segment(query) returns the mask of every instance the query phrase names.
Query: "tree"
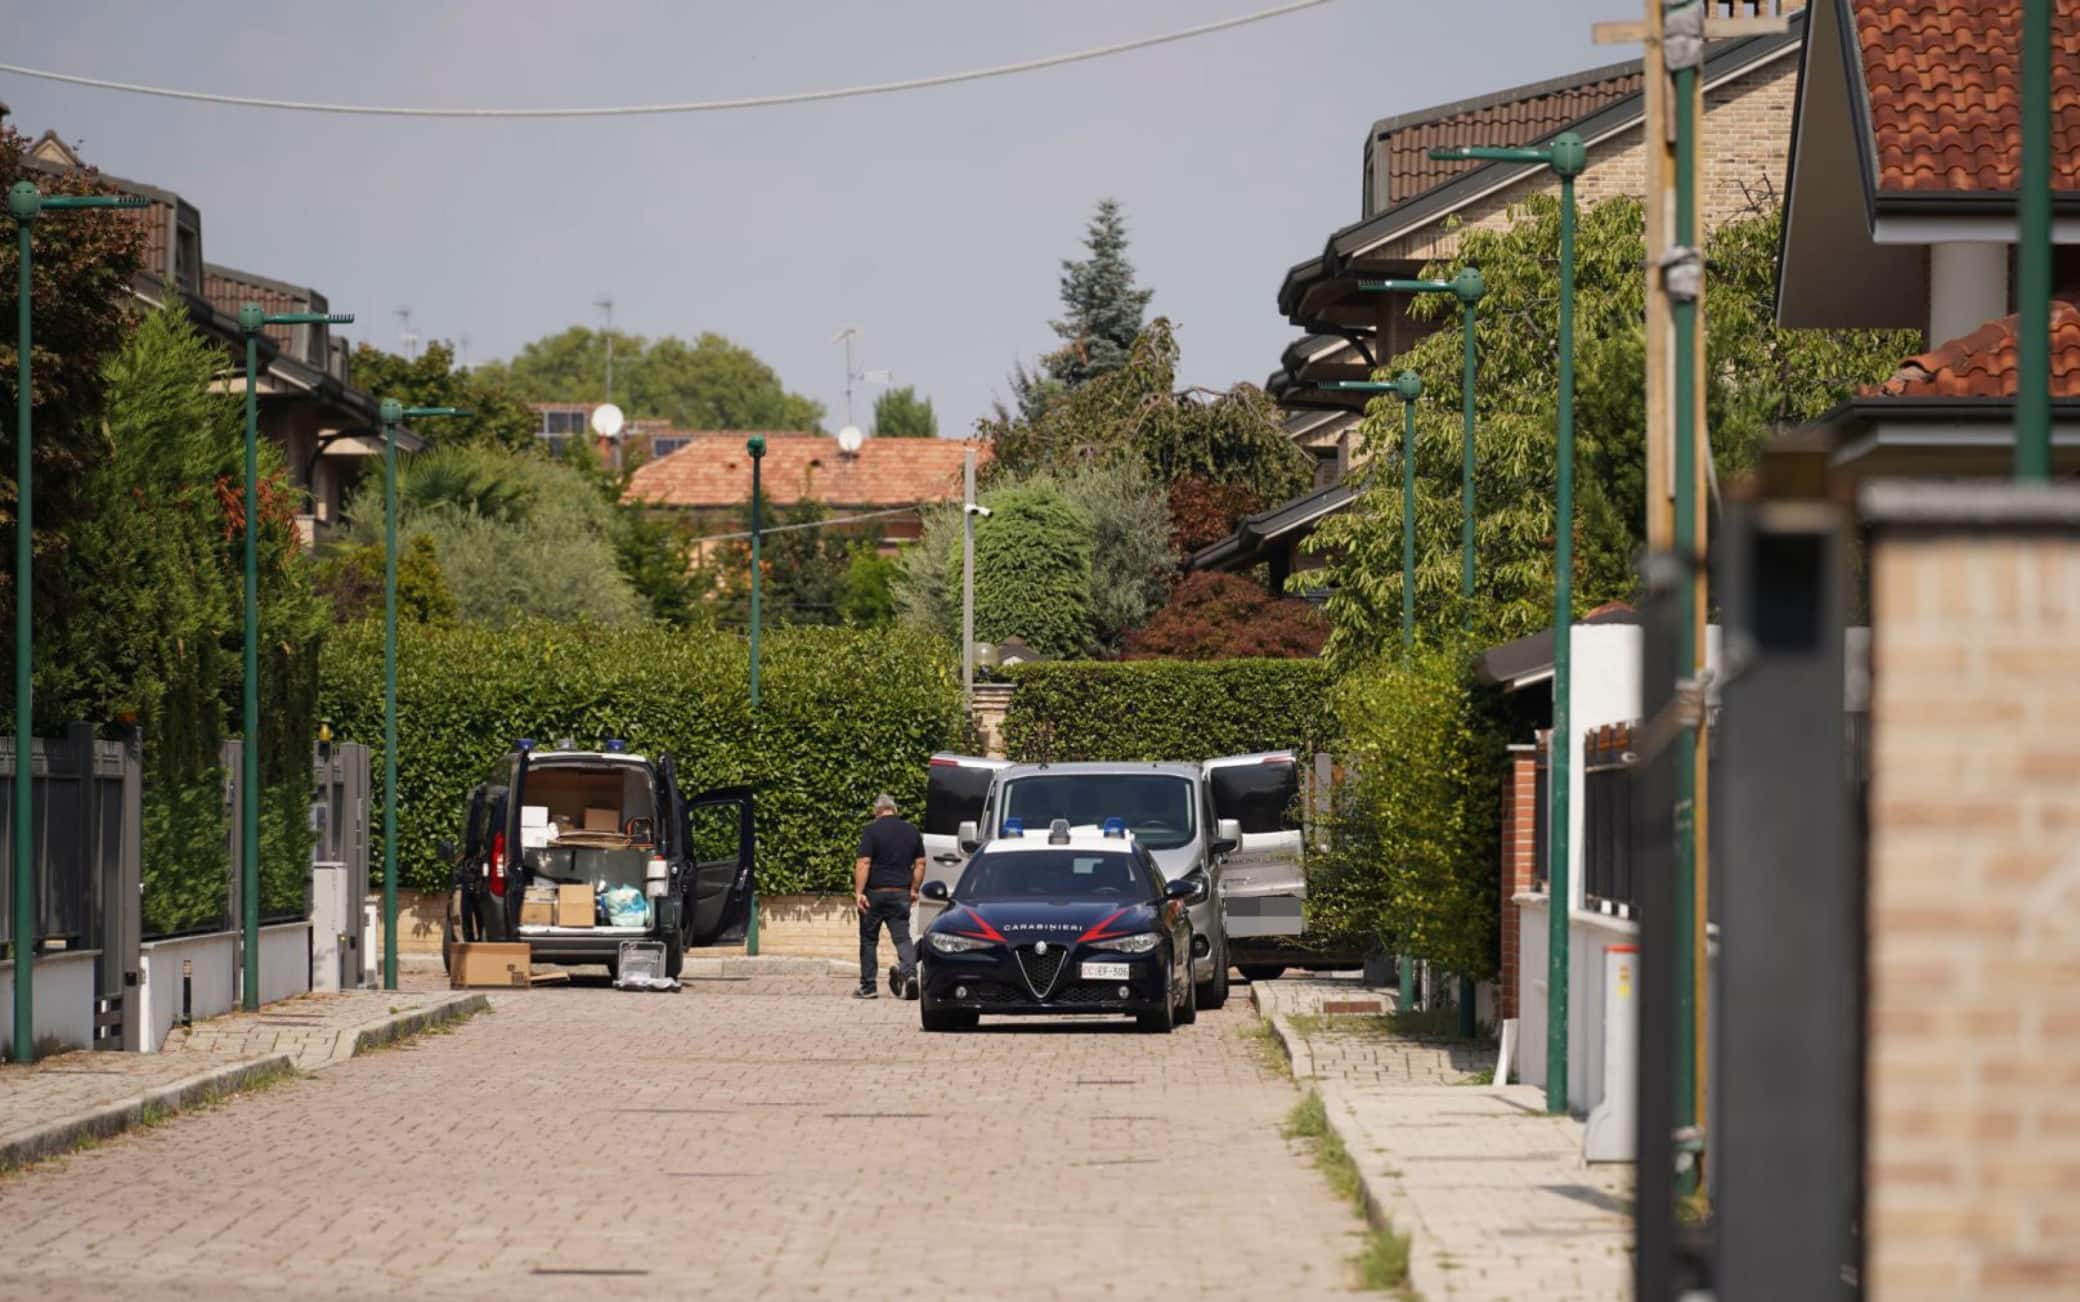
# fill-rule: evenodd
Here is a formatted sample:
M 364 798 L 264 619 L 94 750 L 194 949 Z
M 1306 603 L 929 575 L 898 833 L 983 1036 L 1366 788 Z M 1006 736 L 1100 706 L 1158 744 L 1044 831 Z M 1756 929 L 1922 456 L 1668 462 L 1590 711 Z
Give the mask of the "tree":
M 1172 593 L 1169 603 L 1126 639 L 1126 659 L 1307 658 L 1318 655 L 1329 634 L 1329 623 L 1310 603 L 1294 598 L 1277 598 L 1242 576 L 1216 572 L 1197 572 L 1186 577 Z
M 1464 627 L 1486 644 L 1549 626 L 1553 578 L 1556 301 L 1552 292 L 1559 207 L 1543 196 L 1519 210 L 1510 229 L 1467 231 L 1455 262 L 1426 267 L 1424 276 L 1449 279 L 1463 265 L 1479 265 L 1488 286 L 1478 314 L 1476 537 L 1479 585 L 1470 611 L 1460 600 L 1461 342 L 1455 327 L 1430 335 L 1381 370 L 1413 369 L 1425 383 L 1415 439 L 1418 632 L 1432 641 Z M 1583 211 L 1577 245 L 1577 486 L 1575 602 L 1578 613 L 1633 596 L 1644 514 L 1643 216 L 1638 200 L 1614 197 Z M 1770 428 L 1815 417 L 1863 383 L 1880 380 L 1918 345 L 1909 331 L 1787 331 L 1771 322 L 1778 213 L 1772 210 L 1734 220 L 1715 231 L 1708 242 L 1707 401 L 1714 460 L 1722 480 L 1748 467 Z M 1350 511 L 1323 522 L 1307 546 L 1328 560 L 1331 657 L 1351 664 L 1399 641 L 1401 565 L 1400 402 L 1375 399 L 1360 430 L 1369 459 L 1358 474 L 1359 497 Z M 1417 301 L 1418 314 L 1455 313 L 1456 305 L 1438 296 Z
M 652 341 L 614 331 L 615 400 L 635 419 L 662 419 L 679 428 L 821 430 L 823 405 L 786 390 L 775 372 L 749 350 L 715 333 L 703 333 L 691 344 L 671 335 Z M 522 401 L 578 401 L 605 397 L 607 332 L 576 326 L 526 345 L 511 361 L 478 368 L 485 380 L 501 385 Z
M 131 323 L 129 287 L 142 255 L 144 226 L 135 213 L 88 209 L 33 223 L 32 451 L 35 477 L 35 546 L 39 556 L 37 606 L 47 608 L 70 599 L 60 586 L 63 568 L 52 563 L 68 545 L 68 529 L 81 510 L 88 469 L 106 460 L 109 441 L 98 419 L 104 395 L 103 369 L 125 344 Z M 19 340 L 13 297 L 18 275 L 16 231 L 10 221 L 0 248 L 0 280 L 10 301 L 0 323 L 0 530 L 13 537 L 15 511 Z M 0 126 L 0 191 L 28 178 L 47 195 L 107 193 L 93 169 L 56 175 L 29 171 L 23 164 L 29 141 L 11 128 Z M 13 611 L 12 569 L 0 577 L 0 604 Z M 12 700 L 12 644 L 5 654 L 7 699 Z
M 1091 644 L 1092 523 L 1090 516 L 1052 485 L 1038 484 L 1010 488 L 992 496 L 992 516 L 977 522 L 975 548 L 975 628 L 978 641 L 1000 642 L 1017 635 L 1044 656 L 1068 657 L 1086 654 Z
M 544 458 L 481 447 L 431 450 L 399 463 L 399 535 L 409 547 L 422 535 L 431 541 L 461 622 L 506 626 L 532 617 L 566 623 L 617 625 L 639 622 L 650 612 L 619 567 L 616 544 L 621 520 L 616 508 L 576 469 Z M 351 533 L 339 546 L 378 544 L 382 519 L 380 481 L 363 485 L 350 504 Z
M 855 550 L 840 580 L 838 595 L 839 612 L 845 623 L 868 627 L 886 626 L 894 621 L 896 608 L 894 589 L 899 564 L 894 557 L 882 554 L 878 547 L 862 546 Z
M 315 575 L 317 590 L 332 601 L 334 619 L 343 624 L 382 616 L 385 558 L 383 546 L 373 543 L 331 549 Z M 440 625 L 454 623 L 457 605 L 440 568 L 437 548 L 430 534 L 415 534 L 399 549 L 397 603 L 399 620 Z
M 978 421 L 977 432 L 992 442 L 993 455 L 984 472 L 990 477 L 1018 477 L 1042 471 L 1070 473 L 1092 465 L 1111 467 L 1137 460 L 1158 483 L 1168 485 L 1189 476 L 1246 488 L 1255 500 L 1281 501 L 1303 490 L 1312 478 L 1310 459 L 1286 438 L 1276 422 L 1276 409 L 1256 387 L 1244 383 L 1222 393 L 1199 389 L 1174 391 L 1179 350 L 1169 321 L 1159 317 L 1134 341 L 1125 364 L 1070 392 L 1032 419 L 1003 416 Z
M 431 421 L 417 431 L 430 442 L 442 447 L 490 446 L 519 451 L 535 447 L 538 419 L 523 401 L 510 394 L 492 375 L 455 368 L 453 347 L 445 341 L 435 341 L 416 357 L 407 359 L 363 343 L 354 350 L 350 373 L 356 386 L 379 398 L 396 398 L 407 406 L 445 406 L 463 409 L 470 414 Z
M 1067 317 L 1049 323 L 1064 345 L 1044 361 L 1046 373 L 1072 391 L 1127 364 L 1128 352 L 1142 332 L 1145 313 L 1154 291 L 1134 287 L 1134 269 L 1127 256 L 1127 231 L 1119 203 L 1110 197 L 1099 200 L 1085 233 L 1086 259 L 1064 260 L 1058 289 Z
M 936 417 L 929 398 L 919 399 L 911 385 L 887 390 L 878 397 L 874 405 L 874 434 L 878 437 L 903 438 L 907 437 L 926 438 L 936 437 L 938 432 Z

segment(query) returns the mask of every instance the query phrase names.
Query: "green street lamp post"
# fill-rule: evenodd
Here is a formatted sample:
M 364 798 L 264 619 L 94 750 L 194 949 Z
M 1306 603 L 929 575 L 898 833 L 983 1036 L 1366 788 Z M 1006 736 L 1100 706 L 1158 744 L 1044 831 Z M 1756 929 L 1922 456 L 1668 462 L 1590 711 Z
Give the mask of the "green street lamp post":
M 250 301 L 239 308 L 238 319 L 245 345 L 243 684 L 240 796 L 240 876 L 242 944 L 241 1007 L 248 1012 L 259 1008 L 259 777 L 257 491 L 257 395 L 258 341 L 266 325 L 349 324 L 355 320 L 351 314 L 304 312 L 269 314 Z
M 2018 237 L 2017 260 L 2018 317 L 2015 477 L 2019 482 L 2048 483 L 2051 470 L 2051 414 L 2050 295 L 2052 280 L 2052 175 L 2051 22 L 2052 0 L 2023 0 L 2021 79 L 2022 173 L 2018 197 Z
M 396 429 L 405 419 L 469 415 L 469 410 L 445 406 L 405 407 L 398 400 L 385 398 L 378 405 L 384 445 L 385 508 L 384 647 L 384 767 L 383 852 L 384 882 L 383 919 L 383 989 L 397 990 L 397 808 L 398 804 L 397 675 L 397 544 Z
M 1401 449 L 1402 475 L 1402 628 L 1405 655 L 1412 652 L 1414 635 L 1415 495 L 1416 405 L 1423 391 L 1420 377 L 1410 370 L 1403 370 L 1392 384 L 1403 403 L 1404 427 Z
M 1475 335 L 1477 304 L 1485 292 L 1484 280 L 1478 268 L 1466 267 L 1451 280 L 1403 279 L 1365 280 L 1357 283 L 1359 292 L 1383 293 L 1452 294 L 1461 304 L 1463 350 L 1462 367 L 1462 597 L 1470 599 L 1474 590 L 1476 568 L 1475 553 L 1475 387 L 1477 379 L 1477 353 Z
M 761 471 L 767 441 L 761 436 L 754 435 L 747 440 L 746 447 L 752 466 L 750 591 L 749 616 L 749 702 L 755 728 L 760 700 L 760 666 L 761 614 L 760 605 L 762 524 L 761 515 L 762 500 Z M 759 952 L 758 911 L 756 872 L 754 867 L 746 935 L 746 956 L 757 956 Z
M 1542 148 L 1461 147 L 1431 150 L 1430 157 L 1437 161 L 1472 160 L 1546 164 L 1560 182 L 1558 351 L 1559 391 L 1557 400 L 1554 661 L 1548 879 L 1549 916 L 1546 1093 L 1549 1113 L 1567 1111 L 1571 884 L 1571 790 L 1574 744 L 1571 726 L 1571 653 L 1575 435 L 1574 424 L 1575 180 L 1586 167 L 1586 144 L 1576 132 L 1562 132 Z
M 33 875 L 33 778 L 29 753 L 32 729 L 33 675 L 32 256 L 32 227 L 45 213 L 97 208 L 142 208 L 148 202 L 140 197 L 105 195 L 43 195 L 32 182 L 18 181 L 9 189 L 8 208 L 18 230 L 18 371 L 15 608 L 15 700 L 12 858 L 12 923 L 10 952 L 14 961 L 11 1057 L 21 1064 L 35 1061 L 33 1013 L 33 958 L 35 947 L 35 901 Z

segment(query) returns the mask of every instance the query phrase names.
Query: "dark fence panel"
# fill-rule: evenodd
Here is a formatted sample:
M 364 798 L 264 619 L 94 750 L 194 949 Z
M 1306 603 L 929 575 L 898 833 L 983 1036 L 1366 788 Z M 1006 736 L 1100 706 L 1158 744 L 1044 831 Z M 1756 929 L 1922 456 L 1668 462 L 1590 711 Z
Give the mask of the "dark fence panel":
M 1633 917 L 1637 905 L 1631 847 L 1631 813 L 1634 722 L 1599 727 L 1584 734 L 1584 888 L 1586 901 L 1590 908 L 1621 917 Z
M 73 725 L 62 738 L 32 739 L 30 752 L 35 928 L 32 944 L 38 951 L 102 948 L 105 940 L 104 879 L 119 869 L 125 850 L 124 787 L 127 764 L 134 762 L 121 741 L 100 741 L 91 725 Z M 0 896 L 0 938 L 14 954 L 12 919 L 15 766 L 12 739 L 0 740 L 0 863 L 5 865 Z

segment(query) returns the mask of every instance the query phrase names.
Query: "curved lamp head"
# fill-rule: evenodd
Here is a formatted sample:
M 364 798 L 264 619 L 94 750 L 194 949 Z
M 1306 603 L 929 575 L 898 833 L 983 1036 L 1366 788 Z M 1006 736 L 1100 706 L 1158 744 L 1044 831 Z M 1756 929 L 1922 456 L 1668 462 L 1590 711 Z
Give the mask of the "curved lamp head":
M 1551 169 L 1556 175 L 1566 178 L 1578 177 L 1586 168 L 1586 146 L 1582 136 L 1569 130 L 1554 137 L 1549 147 Z
M 754 458 L 762 458 L 766 450 L 766 441 L 763 436 L 755 435 L 747 439 L 746 446 L 747 452 Z
M 381 423 L 386 426 L 393 426 L 399 424 L 403 418 L 403 405 L 398 399 L 387 398 L 381 400 L 379 404 L 379 418 Z
M 1419 376 L 1411 370 L 1404 370 L 1393 381 L 1394 389 L 1405 403 L 1414 403 L 1421 395 L 1423 386 Z
M 1475 304 L 1485 293 L 1484 279 L 1478 268 L 1468 267 L 1459 272 L 1451 282 L 1454 295 L 1464 304 Z
M 265 323 L 265 312 L 258 304 L 248 302 L 242 304 L 238 310 L 237 317 L 241 330 L 248 335 L 259 332 Z
M 18 221 L 34 220 L 41 208 L 43 198 L 36 186 L 31 181 L 17 181 L 9 190 L 8 201 L 9 212 Z

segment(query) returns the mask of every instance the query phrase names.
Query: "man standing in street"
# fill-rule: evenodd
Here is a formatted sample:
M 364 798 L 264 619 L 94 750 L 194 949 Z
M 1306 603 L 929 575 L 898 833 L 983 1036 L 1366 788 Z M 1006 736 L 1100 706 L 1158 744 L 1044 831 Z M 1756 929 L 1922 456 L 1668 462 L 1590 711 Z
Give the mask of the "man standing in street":
M 920 832 L 915 826 L 897 816 L 895 799 L 884 792 L 874 800 L 874 818 L 861 833 L 855 866 L 855 903 L 860 915 L 861 980 L 855 998 L 877 998 L 877 942 L 880 925 L 886 924 L 897 951 L 897 965 L 890 973 L 892 992 L 906 997 L 916 981 L 916 954 L 909 930 L 910 908 L 918 899 L 927 859 Z

